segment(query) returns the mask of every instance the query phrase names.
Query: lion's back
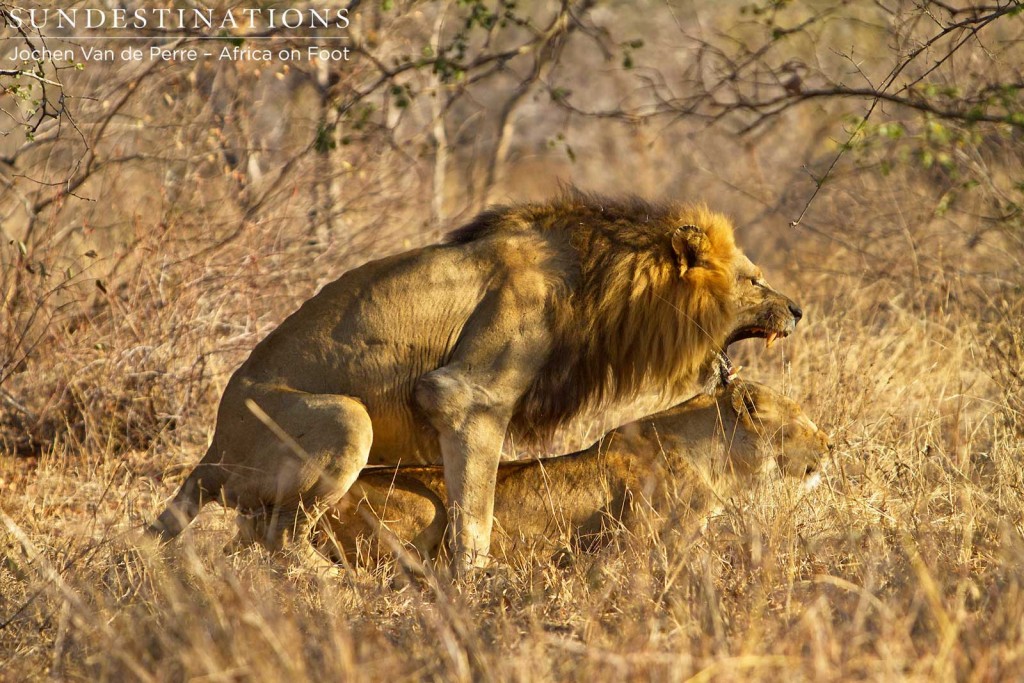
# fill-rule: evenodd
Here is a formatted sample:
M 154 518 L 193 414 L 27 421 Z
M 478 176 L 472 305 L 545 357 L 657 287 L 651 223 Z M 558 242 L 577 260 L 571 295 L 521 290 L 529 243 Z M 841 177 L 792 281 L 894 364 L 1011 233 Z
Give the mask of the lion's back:
M 373 423 L 374 438 L 371 462 L 387 463 L 404 450 L 404 461 L 438 462 L 435 437 L 425 431 L 412 404 L 416 383 L 423 375 L 447 364 L 473 313 L 488 305 L 509 305 L 495 302 L 491 293 L 509 286 L 511 278 L 514 287 L 549 287 L 548 262 L 537 253 L 547 247 L 535 234 L 498 234 L 469 243 L 454 243 L 430 246 L 367 263 L 342 275 L 306 302 L 257 345 L 230 381 L 221 404 L 239 405 L 266 386 L 315 394 L 347 395 L 364 403 Z
M 427 247 L 365 264 L 342 275 L 301 306 L 256 346 L 239 373 L 253 380 L 278 383 L 300 391 L 360 395 L 365 389 L 400 379 L 410 380 L 439 366 L 450 351 L 464 323 L 486 292 L 488 279 L 481 261 L 442 247 Z

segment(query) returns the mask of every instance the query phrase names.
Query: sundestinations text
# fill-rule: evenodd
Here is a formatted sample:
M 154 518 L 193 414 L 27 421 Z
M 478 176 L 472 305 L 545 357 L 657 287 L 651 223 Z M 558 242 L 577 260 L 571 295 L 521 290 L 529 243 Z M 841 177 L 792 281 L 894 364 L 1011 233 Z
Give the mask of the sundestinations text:
M 217 11 L 212 9 L 126 8 L 100 9 L 93 8 L 47 9 L 28 9 L 13 7 L 0 9 L 0 16 L 7 27 L 39 29 L 49 28 L 70 29 L 129 29 L 199 30 L 208 29 L 288 29 L 349 28 L 348 8 L 297 9 L 248 8 Z

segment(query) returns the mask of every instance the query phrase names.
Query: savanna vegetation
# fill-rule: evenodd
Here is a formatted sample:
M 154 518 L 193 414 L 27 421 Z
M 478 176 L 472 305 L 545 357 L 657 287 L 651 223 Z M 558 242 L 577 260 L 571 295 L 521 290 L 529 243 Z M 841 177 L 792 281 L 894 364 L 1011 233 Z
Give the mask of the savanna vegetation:
M 883 0 L 591 1 L 473 0 L 348 2 L 350 26 L 334 32 L 241 28 L 210 42 L 208 29 L 145 34 L 138 46 L 308 47 L 311 36 L 351 50 L 348 60 L 88 60 L 76 31 L 9 21 L 37 3 L 2 1 L 0 59 L 0 679 L 177 680 L 618 680 L 1013 680 L 1024 676 L 1024 9 L 1019 0 Z M 562 182 L 599 192 L 702 201 L 733 216 L 741 245 L 779 289 L 797 297 L 805 313 L 795 335 L 767 349 L 749 340 L 732 349 L 743 376 L 769 384 L 800 402 L 836 445 L 821 485 L 809 492 L 778 477 L 731 497 L 714 518 L 644 533 L 622 532 L 600 552 L 529 556 L 459 582 L 406 583 L 396 564 L 324 577 L 254 551 L 224 557 L 232 517 L 211 505 L 182 540 L 163 553 L 129 549 L 206 447 L 223 384 L 257 341 L 321 286 L 359 263 L 435 241 L 489 203 L 550 197 Z M 595 440 L 609 424 L 577 423 L 547 447 L 551 453 Z M 42 47 L 76 49 L 72 61 L 38 53 Z M 103 8 L 109 3 L 69 0 L 66 8 Z M 126 40 L 89 40 L 120 52 Z M 243 5 L 214 0 L 215 11 Z

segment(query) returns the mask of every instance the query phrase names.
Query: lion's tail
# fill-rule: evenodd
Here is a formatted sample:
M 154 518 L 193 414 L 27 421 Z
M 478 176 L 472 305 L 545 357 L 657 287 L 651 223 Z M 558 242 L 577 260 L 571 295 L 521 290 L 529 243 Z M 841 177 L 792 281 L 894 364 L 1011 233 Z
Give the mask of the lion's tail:
M 155 522 L 146 528 L 147 534 L 159 537 L 161 543 L 169 541 L 181 533 L 194 519 L 204 505 L 218 498 L 224 483 L 224 471 L 221 465 L 213 461 L 213 446 L 188 476 L 175 496 Z

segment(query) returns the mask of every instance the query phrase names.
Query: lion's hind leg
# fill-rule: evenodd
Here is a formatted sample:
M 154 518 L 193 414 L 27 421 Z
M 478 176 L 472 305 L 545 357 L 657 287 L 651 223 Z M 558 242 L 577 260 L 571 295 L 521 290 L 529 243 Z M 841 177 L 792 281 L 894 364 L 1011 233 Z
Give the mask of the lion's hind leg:
M 217 499 L 220 495 L 225 477 L 225 471 L 215 461 L 215 450 L 211 447 L 202 460 L 187 477 L 173 499 L 157 519 L 146 530 L 147 535 L 158 537 L 162 543 L 166 543 L 180 534 L 194 519 L 205 504 Z
M 365 407 L 357 400 L 346 396 L 277 390 L 246 399 L 246 408 L 262 425 L 253 428 L 269 430 L 248 460 L 250 467 L 236 472 L 223 486 L 227 497 L 241 513 L 239 531 L 233 546 L 238 547 L 258 543 L 274 553 L 290 547 L 305 561 L 328 561 L 312 547 L 311 531 L 321 511 L 341 501 L 367 462 L 372 441 L 372 425 Z

